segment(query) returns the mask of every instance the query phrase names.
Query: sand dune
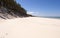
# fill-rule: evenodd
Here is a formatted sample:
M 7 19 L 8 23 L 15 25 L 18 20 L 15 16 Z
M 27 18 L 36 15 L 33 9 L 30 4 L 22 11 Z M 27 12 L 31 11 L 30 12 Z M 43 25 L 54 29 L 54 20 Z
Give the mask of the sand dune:
M 58 19 L 53 19 L 47 18 L 43 18 L 39 17 L 41 18 L 35 17 L 29 17 L 27 18 L 18 18 L 14 19 L 2 20 L 0 18 L 0 38 L 60 38 L 60 20 Z

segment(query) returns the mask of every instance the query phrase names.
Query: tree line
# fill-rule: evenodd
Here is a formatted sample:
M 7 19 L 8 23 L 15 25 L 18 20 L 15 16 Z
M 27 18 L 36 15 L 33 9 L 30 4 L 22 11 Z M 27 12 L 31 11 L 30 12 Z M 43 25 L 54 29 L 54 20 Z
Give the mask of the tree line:
M 26 14 L 27 11 L 22 7 L 20 6 L 22 5 L 18 4 L 15 0 L 0 0 L 0 8 L 2 6 L 12 11 L 14 11 L 14 14 L 16 14 L 20 16 L 27 16 L 27 12 Z

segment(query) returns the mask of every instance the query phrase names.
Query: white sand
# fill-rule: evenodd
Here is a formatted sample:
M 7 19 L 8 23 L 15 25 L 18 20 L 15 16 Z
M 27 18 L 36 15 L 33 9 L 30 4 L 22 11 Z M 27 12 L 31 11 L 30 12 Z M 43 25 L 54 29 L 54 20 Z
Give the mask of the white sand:
M 0 38 L 60 38 L 60 20 L 58 19 L 53 19 L 43 18 L 33 17 L 29 17 L 27 18 L 19 18 L 7 20 L 0 20 Z

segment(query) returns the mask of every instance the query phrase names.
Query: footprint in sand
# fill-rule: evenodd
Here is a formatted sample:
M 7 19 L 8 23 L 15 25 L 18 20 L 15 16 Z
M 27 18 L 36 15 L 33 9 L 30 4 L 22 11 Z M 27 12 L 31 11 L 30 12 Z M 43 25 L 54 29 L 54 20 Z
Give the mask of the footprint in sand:
M 0 38 L 4 38 L 9 34 L 7 33 L 0 32 Z

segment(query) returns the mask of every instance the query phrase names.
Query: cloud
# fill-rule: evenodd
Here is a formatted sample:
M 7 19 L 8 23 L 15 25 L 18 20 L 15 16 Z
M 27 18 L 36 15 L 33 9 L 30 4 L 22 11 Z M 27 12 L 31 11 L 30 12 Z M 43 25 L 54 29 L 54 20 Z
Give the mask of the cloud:
M 27 14 L 30 14 L 35 16 L 39 16 L 39 12 L 27 12 Z
M 27 12 L 27 14 L 34 14 L 36 12 Z

